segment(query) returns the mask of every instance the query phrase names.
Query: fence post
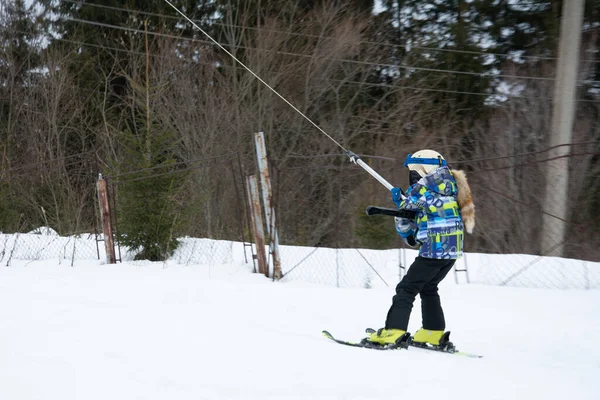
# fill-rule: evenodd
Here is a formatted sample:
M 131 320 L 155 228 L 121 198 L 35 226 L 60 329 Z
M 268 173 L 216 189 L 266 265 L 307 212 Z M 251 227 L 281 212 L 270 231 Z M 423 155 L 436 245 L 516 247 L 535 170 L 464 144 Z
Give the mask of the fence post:
M 107 261 L 110 264 L 115 264 L 116 260 L 113 235 L 111 219 L 111 213 L 109 200 L 107 183 L 105 179 L 103 179 L 102 174 L 99 174 L 97 185 L 100 212 L 100 216 L 104 239 Z
M 270 239 L 269 245 L 273 259 L 273 279 L 281 279 L 281 263 L 280 259 L 278 233 L 276 227 L 276 219 L 273 204 L 272 188 L 267 158 L 266 145 L 263 132 L 259 132 L 255 134 L 255 140 L 257 155 L 257 160 L 259 169 L 266 220 L 267 229 Z
M 467 253 L 463 252 L 463 256 L 464 268 L 460 269 L 458 269 L 456 262 L 454 266 L 454 271 L 455 283 L 459 284 L 458 273 L 459 272 L 464 272 L 466 277 L 466 280 L 467 284 L 470 284 L 470 280 L 468 270 L 467 257 Z
M 260 196 L 258 191 L 256 175 L 251 175 L 246 178 L 246 183 L 248 192 L 250 212 L 252 221 L 251 227 L 252 229 L 256 247 L 258 266 L 258 272 L 268 277 L 269 272 L 267 265 L 267 259 L 265 251 L 265 246 L 262 214 L 260 204 Z

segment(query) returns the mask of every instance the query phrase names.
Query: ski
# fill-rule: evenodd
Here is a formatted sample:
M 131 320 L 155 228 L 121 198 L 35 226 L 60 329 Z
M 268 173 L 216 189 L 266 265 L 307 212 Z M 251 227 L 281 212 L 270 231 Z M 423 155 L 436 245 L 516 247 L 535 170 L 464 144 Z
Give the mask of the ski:
M 411 335 L 407 344 L 410 347 L 439 352 L 449 354 L 466 357 L 473 358 L 482 358 L 483 356 L 475 354 L 460 351 L 455 347 L 453 343 L 449 341 L 449 336 L 450 332 L 446 332 L 442 338 L 441 342 L 443 342 L 442 346 L 438 346 L 422 343 L 418 343 L 413 341 L 413 337 Z M 377 331 L 371 328 L 368 328 L 364 331 L 368 334 L 371 334 Z
M 408 347 L 408 343 L 410 336 L 409 334 L 406 334 L 398 340 L 396 344 L 381 345 L 367 341 L 366 338 L 361 340 L 360 342 L 355 342 L 342 340 L 335 338 L 332 334 L 325 330 L 323 330 L 322 333 L 325 337 L 337 343 L 348 346 L 378 350 L 396 350 L 405 349 Z

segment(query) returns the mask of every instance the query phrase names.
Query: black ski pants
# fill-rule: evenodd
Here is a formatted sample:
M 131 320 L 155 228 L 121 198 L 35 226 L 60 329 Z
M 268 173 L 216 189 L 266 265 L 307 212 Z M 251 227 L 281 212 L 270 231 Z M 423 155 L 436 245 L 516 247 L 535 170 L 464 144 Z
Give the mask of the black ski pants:
M 433 330 L 445 330 L 445 321 L 438 291 L 438 285 L 450 271 L 456 260 L 448 260 L 424 258 L 419 256 L 415 260 L 403 278 L 396 287 L 396 294 L 393 298 L 392 305 L 387 315 L 385 329 L 395 329 L 408 330 L 408 326 L 410 315 L 416 295 L 420 293 L 422 313 L 422 325 L 424 329 Z

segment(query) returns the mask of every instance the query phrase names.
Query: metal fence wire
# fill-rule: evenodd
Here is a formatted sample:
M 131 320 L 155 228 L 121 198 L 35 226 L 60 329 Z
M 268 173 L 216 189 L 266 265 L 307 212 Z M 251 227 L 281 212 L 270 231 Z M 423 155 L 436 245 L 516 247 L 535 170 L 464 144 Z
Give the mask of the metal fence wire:
M 568 188 L 553 187 L 569 191 L 568 216 L 564 221 L 565 237 L 549 235 L 544 228 L 544 220 L 562 219 L 543 207 L 548 168 L 557 168 L 539 155 L 497 159 L 485 159 L 457 162 L 450 165 L 467 171 L 477 211 L 475 234 L 466 236 L 465 256 L 455 264 L 457 282 L 523 287 L 600 289 L 600 236 L 595 213 L 600 177 L 589 154 L 572 154 L 569 158 L 572 179 Z M 297 280 L 338 287 L 393 287 L 409 267 L 417 253 L 405 246 L 395 232 L 392 217 L 366 217 L 364 211 L 367 205 L 393 206 L 388 192 L 359 168 L 350 168 L 339 158 L 328 156 L 321 159 L 320 165 L 271 162 L 275 205 L 277 211 L 283 281 Z M 127 185 L 136 182 L 146 186 L 143 193 L 148 199 L 161 191 L 164 176 L 180 181 L 180 189 L 169 198 L 175 204 L 173 218 L 184 223 L 169 225 L 170 234 L 180 242 L 168 260 L 182 265 L 239 266 L 252 265 L 247 206 L 243 184 L 245 175 L 237 154 L 202 159 L 166 170 L 155 169 L 109 176 L 111 201 L 114 208 L 116 235 L 122 235 L 126 226 L 125 209 Z M 55 208 L 46 196 L 49 189 L 32 178 L 33 174 L 15 174 L 0 181 L 0 262 L 8 266 L 15 260 L 49 260 L 73 264 L 78 260 L 105 260 L 95 187 L 96 176 L 87 169 L 79 175 L 78 184 L 85 181 L 83 196 L 74 197 L 66 193 L 55 192 Z M 396 159 L 363 157 L 373 168 L 399 186 L 407 187 L 407 179 Z M 139 250 L 122 245 L 120 255 L 122 261 L 135 262 Z M 561 246 L 568 257 L 556 257 L 551 252 Z M 52 175 L 52 168 L 46 166 L 43 172 Z M 67 213 L 72 209 L 81 210 L 77 213 Z
M 381 250 L 355 249 L 316 248 L 282 246 L 282 281 L 290 281 L 299 280 L 328 286 L 341 287 L 371 288 L 376 287 L 393 287 L 403 275 L 406 268 L 404 250 L 400 249 Z
M 76 260 L 98 260 L 100 257 L 100 246 L 98 242 L 98 236 L 93 233 L 86 233 L 67 236 L 61 236 L 55 231 L 48 227 L 41 227 L 26 233 L 0 234 L 0 262 L 9 266 L 13 260 L 27 260 L 31 261 L 42 260 L 57 260 L 58 263 L 67 262 L 73 265 Z
M 93 153 L 87 152 L 59 159 L 42 160 L 34 164 L 23 164 L 0 171 L 0 263 L 10 265 L 13 260 L 39 260 L 54 259 L 60 263 L 68 261 L 72 264 L 76 259 L 91 260 L 99 258 L 96 197 L 95 188 L 95 176 L 96 165 Z
M 105 176 L 109 183 L 109 200 L 112 210 L 114 234 L 118 246 L 121 232 L 119 228 L 126 227 L 126 209 L 122 206 L 128 196 L 141 194 L 145 197 L 137 206 L 143 219 L 148 215 L 154 199 L 164 193 L 164 183 L 178 181 L 179 190 L 166 193 L 166 200 L 173 205 L 172 220 L 167 229 L 174 227 L 169 234 L 176 238 L 177 247 L 171 251 L 170 260 L 185 265 L 229 265 L 235 262 L 252 263 L 251 252 L 249 246 L 235 246 L 234 241 L 241 244 L 249 242 L 242 178 L 241 162 L 237 154 L 232 153 L 221 156 L 199 159 L 191 162 L 128 172 L 119 175 Z M 36 201 L 36 190 L 44 191 L 43 187 L 31 186 L 30 174 L 12 176 L 10 182 L 0 182 L 4 186 L 0 192 L 0 262 L 9 265 L 15 260 L 56 260 L 59 264 L 68 261 L 72 266 L 76 260 L 106 260 L 96 189 L 97 174 L 87 171 L 84 206 L 79 206 L 82 212 L 74 216 L 60 209 L 60 202 L 54 208 L 51 202 Z M 134 261 L 140 249 L 134 249 L 124 245 L 117 248 L 118 259 L 124 261 Z M 83 226 L 88 226 L 73 234 L 57 227 Z M 18 205 L 24 209 L 22 213 L 9 213 L 6 209 L 15 209 Z M 138 193 L 126 193 L 126 189 L 132 189 Z M 45 168 L 52 174 L 52 166 Z
M 243 243 L 251 241 L 248 232 L 246 202 L 244 197 L 243 176 L 241 164 L 238 154 L 233 153 L 217 157 L 204 158 L 186 164 L 184 168 L 169 166 L 107 177 L 110 184 L 110 195 L 114 218 L 113 228 L 121 239 L 121 256 L 123 261 L 132 261 L 139 257 L 140 249 L 128 247 L 126 239 L 128 235 L 137 234 L 139 219 L 153 221 L 151 225 L 146 226 L 143 220 L 141 227 L 150 230 L 162 230 L 178 242 L 170 252 L 170 259 L 185 265 L 198 264 L 203 265 L 232 264 L 234 259 L 232 241 Z M 165 187 L 171 188 L 171 192 L 165 193 Z M 154 215 L 149 211 L 154 208 Z
M 598 169 L 590 168 L 590 162 L 597 153 L 582 151 L 567 158 L 572 177 L 568 188 L 558 187 L 551 181 L 550 190 L 567 190 L 570 194 L 566 218 L 544 209 L 546 184 L 549 170 L 565 167 L 551 162 L 544 153 L 499 159 L 483 159 L 450 163 L 451 168 L 467 170 L 477 212 L 476 232 L 465 239 L 466 256 L 457 262 L 457 279 L 462 282 L 508 286 L 551 288 L 600 288 L 600 234 L 593 203 L 599 199 L 593 183 L 598 181 Z M 351 170 L 338 163 L 329 162 L 320 165 L 279 167 L 276 174 L 278 190 L 289 196 L 279 199 L 280 237 L 287 243 L 305 243 L 307 247 L 303 256 L 296 255 L 283 264 L 284 279 L 297 279 L 343 287 L 365 287 L 396 282 L 406 267 L 410 266 L 416 254 L 410 250 L 398 250 L 402 243 L 396 238 L 392 220 L 388 217 L 364 217 L 365 206 L 371 204 L 393 207 L 388 192 L 359 169 Z M 394 185 L 406 187 L 406 177 L 397 173 L 399 161 L 380 157 L 370 161 L 373 167 L 384 176 L 391 177 Z M 544 227 L 548 221 L 564 225 L 565 236 L 557 235 Z M 562 248 L 567 258 L 553 256 L 557 248 Z M 308 194 L 305 198 L 288 195 L 301 190 Z M 378 247 L 384 250 L 355 250 L 366 247 Z
M 344 248 L 301 248 L 284 246 L 282 253 L 283 281 L 301 281 L 335 287 L 350 288 L 394 287 L 406 272 L 417 255 L 417 251 L 410 249 L 371 250 Z M 600 289 L 600 263 L 582 260 L 519 254 L 498 254 L 466 253 L 455 264 L 454 278 L 457 283 L 481 284 L 515 287 L 563 289 Z
M 473 271 L 470 272 L 471 282 L 501 286 L 570 289 L 600 289 L 600 263 L 591 261 L 520 254 L 467 254 L 466 258 Z

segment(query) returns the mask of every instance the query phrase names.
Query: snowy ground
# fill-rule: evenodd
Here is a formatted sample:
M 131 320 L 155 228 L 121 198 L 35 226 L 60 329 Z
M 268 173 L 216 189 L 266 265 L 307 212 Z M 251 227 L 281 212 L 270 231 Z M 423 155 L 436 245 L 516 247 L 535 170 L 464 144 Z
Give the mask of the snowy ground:
M 0 400 L 258 399 L 526 399 L 600 399 L 600 291 L 519 288 L 454 284 L 452 277 L 443 282 L 441 293 L 452 338 L 459 349 L 484 355 L 483 359 L 472 359 L 417 350 L 382 352 L 339 346 L 320 335 L 322 328 L 346 339 L 361 338 L 364 327 L 381 327 L 393 293 L 393 287 L 342 289 L 294 281 L 275 283 L 250 272 L 249 266 L 204 267 L 142 263 L 107 266 L 95 261 L 77 261 L 74 268 L 54 261 L 13 261 L 10 267 L 0 267 Z M 417 301 L 410 328 L 414 331 L 419 327 L 420 313 Z

